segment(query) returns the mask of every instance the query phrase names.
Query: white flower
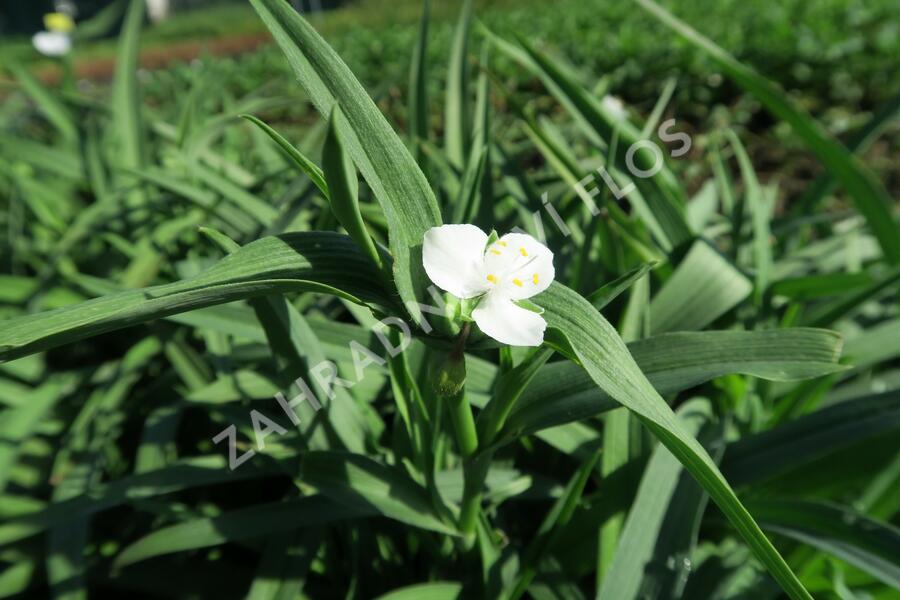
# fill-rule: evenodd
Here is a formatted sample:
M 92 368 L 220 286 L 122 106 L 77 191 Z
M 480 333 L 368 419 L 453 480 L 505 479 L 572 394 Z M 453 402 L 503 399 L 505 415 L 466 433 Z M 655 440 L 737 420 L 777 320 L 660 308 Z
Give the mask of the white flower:
M 517 305 L 514 301 L 527 299 L 547 289 L 554 280 L 553 253 L 545 246 L 528 234 L 508 233 L 488 246 L 488 235 L 474 225 L 461 224 L 433 227 L 425 233 L 423 249 L 423 263 L 429 278 L 440 288 L 462 299 L 481 297 L 471 316 L 482 332 L 502 343 L 517 346 L 540 346 L 547 324 L 540 315 Z
M 71 38 L 68 34 L 56 31 L 41 31 L 34 34 L 32 38 L 33 45 L 38 51 L 46 56 L 57 57 L 68 54 L 72 46 Z
M 621 99 L 615 96 L 609 95 L 605 95 L 601 102 L 602 106 L 616 119 L 626 119 L 628 115 L 625 105 Z

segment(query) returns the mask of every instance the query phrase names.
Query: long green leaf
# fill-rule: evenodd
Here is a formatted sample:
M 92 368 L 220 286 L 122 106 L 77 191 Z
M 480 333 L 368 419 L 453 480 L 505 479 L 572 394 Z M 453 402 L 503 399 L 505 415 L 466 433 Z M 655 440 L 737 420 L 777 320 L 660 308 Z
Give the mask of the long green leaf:
M 855 132 L 847 142 L 847 149 L 859 155 L 864 153 L 873 141 L 877 139 L 900 111 L 900 95 L 896 95 L 878 110 L 865 125 Z M 837 187 L 837 182 L 831 173 L 825 172 L 809 185 L 801 197 L 797 199 L 791 210 L 793 214 L 799 215 L 809 214 L 816 210 L 820 201 Z
M 38 107 L 66 141 L 73 142 L 78 138 L 78 132 L 74 118 L 69 109 L 49 90 L 36 79 L 27 68 L 15 62 L 11 62 L 6 66 L 18 81 L 22 88 L 34 101 Z
M 118 45 L 115 71 L 112 88 L 112 110 L 114 129 L 113 133 L 118 143 L 117 159 L 120 165 L 125 168 L 138 169 L 143 166 L 145 158 L 144 133 L 142 129 L 140 96 L 137 78 L 138 59 L 140 34 L 145 14 L 144 0 L 131 0 L 127 10 Z
M 375 600 L 456 600 L 462 597 L 462 584 L 454 582 L 430 582 L 408 586 L 394 590 L 386 594 L 380 596 Z
M 669 520 L 675 517 L 678 503 L 690 498 L 695 520 L 700 512 L 696 510 L 697 498 L 691 487 L 696 489 L 696 485 L 682 486 L 682 467 L 671 453 L 662 446 L 658 446 L 654 451 L 644 472 L 635 500 L 630 509 L 610 568 L 597 595 L 598 600 L 627 600 L 653 598 L 655 593 L 662 592 L 667 578 L 683 568 L 683 561 L 688 559 L 686 548 L 678 548 L 684 540 L 667 539 L 666 528 L 680 525 Z M 679 419 L 691 435 L 697 436 L 711 418 L 711 409 L 708 402 L 695 400 L 684 405 L 678 412 Z M 665 565 L 668 560 L 675 562 L 680 560 L 682 564 Z M 666 544 L 672 544 L 671 548 L 662 548 Z M 688 528 L 692 528 L 693 523 L 689 521 Z M 679 490 L 683 497 L 678 497 Z
M 8 360 L 110 331 L 198 308 L 257 296 L 294 291 L 314 291 L 337 295 L 358 303 L 368 302 L 389 307 L 392 303 L 370 261 L 346 235 L 323 232 L 304 232 L 264 238 L 245 246 L 204 273 L 191 279 L 144 289 L 124 291 L 53 311 L 20 317 L 8 321 L 0 334 L 0 359 Z
M 442 522 L 434 513 L 426 490 L 413 481 L 404 471 L 397 467 L 388 467 L 364 455 L 336 452 L 309 452 L 302 457 L 301 480 L 314 486 L 331 499 L 350 508 L 362 511 L 373 510 L 378 513 L 413 526 L 447 534 L 455 534 L 455 530 Z
M 363 507 L 352 507 L 337 503 L 321 495 L 315 495 L 292 500 L 268 503 L 224 513 L 219 516 L 194 520 L 160 529 L 149 534 L 127 546 L 115 559 L 114 565 L 119 568 L 160 555 L 212 546 L 286 531 L 286 527 L 321 527 L 330 523 L 375 514 L 374 509 Z
M 766 480 L 851 446 L 862 441 L 900 430 L 900 391 L 893 391 L 845 401 L 821 409 L 769 430 L 745 437 L 729 445 L 723 461 L 722 470 L 735 485 L 745 485 Z
M 599 387 L 634 413 L 686 468 L 709 494 L 762 563 L 791 598 L 808 600 L 812 598 L 740 501 L 704 448 L 690 435 L 685 432 L 672 411 L 645 376 L 614 329 L 588 301 L 564 286 L 555 283 L 534 300 L 544 308 L 550 335 L 549 341 L 560 351 L 580 363 Z
M 4 490 L 8 482 L 11 470 L 20 455 L 21 443 L 34 433 L 41 421 L 58 401 L 72 389 L 75 379 L 70 373 L 49 378 L 46 383 L 28 393 L 21 406 L 0 410 L 2 417 L 0 424 L 0 439 L 4 440 L 0 448 L 0 493 Z
M 402 300 L 416 321 L 421 316 L 416 298 L 423 298 L 428 283 L 420 254 L 425 231 L 441 223 L 441 216 L 433 191 L 406 147 L 342 60 L 308 23 L 286 3 L 280 0 L 250 0 L 253 6 L 273 35 L 321 115 L 328 115 L 336 102 L 339 106 L 348 123 L 345 139 L 346 148 L 381 205 L 388 223 L 395 284 Z
M 545 516 L 528 547 L 523 560 L 523 567 L 510 594 L 505 597 L 511 600 L 517 600 L 528 588 L 537 572 L 537 568 L 541 559 L 551 549 L 561 530 L 567 525 L 576 509 L 588 480 L 594 469 L 600 454 L 599 450 L 588 457 L 579 467 L 571 477 L 563 493 L 556 501 Z
M 270 296 L 252 300 L 251 304 L 265 330 L 270 345 L 279 363 L 280 370 L 295 378 L 302 375 L 306 381 L 314 381 L 309 375 L 309 369 L 324 362 L 325 356 L 317 337 L 299 311 L 282 296 Z M 347 389 L 336 385 L 330 390 L 321 388 L 319 383 L 315 382 L 325 412 L 308 421 L 305 415 L 301 420 L 301 426 L 307 435 L 316 431 L 320 421 L 324 422 L 325 428 L 335 432 L 346 448 L 355 452 L 363 452 L 368 438 L 372 437 L 353 397 Z M 327 441 L 314 438 L 308 440 L 310 447 L 317 448 L 319 443 L 326 449 L 329 445 Z M 307 405 L 305 409 L 307 415 L 313 412 Z
M 430 0 L 424 0 L 417 38 L 410 67 L 408 94 L 408 126 L 413 155 L 424 172 L 427 172 L 427 160 L 421 142 L 428 141 L 428 120 L 429 116 L 427 90 L 427 62 L 428 30 L 430 14 Z
M 624 408 L 606 413 L 603 424 L 601 475 L 608 481 L 614 472 L 625 467 L 628 462 L 634 458 L 631 441 L 635 417 Z M 620 510 L 613 514 L 600 525 L 596 580 L 599 590 L 609 574 L 625 520 L 625 510 Z
M 739 138 L 731 129 L 726 132 L 737 159 L 744 187 L 744 193 L 745 203 L 751 214 L 754 238 L 753 245 L 755 276 L 755 298 L 760 302 L 768 284 L 772 263 L 772 252 L 770 246 L 770 231 L 771 209 L 767 196 L 757 177 L 749 156 Z
M 749 279 L 706 242 L 701 240 L 695 243 L 672 275 L 652 300 L 650 306 L 650 325 L 653 333 L 696 330 L 703 328 L 747 298 L 754 289 Z
M 472 13 L 471 0 L 464 0 L 458 22 L 455 29 L 451 51 L 446 88 L 444 128 L 445 132 L 445 146 L 448 159 L 457 169 L 462 169 L 467 161 L 470 141 L 469 110 L 470 101 L 468 87 L 468 44 Z
M 350 236 L 380 270 L 382 261 L 374 242 L 366 227 L 359 208 L 357 175 L 352 163 L 344 150 L 341 133 L 343 118 L 339 110 L 336 106 L 330 115 L 328 132 L 326 136 L 322 153 L 322 160 L 328 185 L 330 206 L 338 220 Z
M 817 501 L 768 499 L 747 502 L 765 529 L 810 545 L 840 558 L 879 579 L 895 589 L 900 589 L 900 529 L 889 524 L 869 518 L 848 507 Z
M 232 483 L 280 475 L 283 471 L 282 465 L 252 461 L 233 471 L 228 469 L 226 462 L 220 455 L 188 459 L 161 469 L 133 475 L 96 486 L 83 495 L 52 503 L 32 511 L 7 519 L 0 527 L 0 545 L 9 544 L 30 537 L 55 526 L 118 506 L 183 490 L 220 484 Z
M 257 117 L 250 115 L 241 115 L 241 117 L 257 126 L 277 144 L 294 164 L 303 172 L 307 174 L 315 185 L 324 195 L 328 196 L 329 191 L 321 169 L 312 161 L 304 155 L 292 144 L 270 126 Z
M 631 269 L 616 279 L 605 284 L 587 296 L 588 300 L 599 310 L 601 310 L 648 272 L 655 266 L 655 263 L 643 263 Z
M 788 381 L 820 376 L 845 369 L 838 363 L 842 343 L 839 335 L 831 331 L 801 328 L 744 332 L 732 331 L 685 332 L 655 336 L 629 344 L 628 348 L 642 371 L 660 394 L 669 394 L 689 388 L 719 376 L 738 373 L 775 381 Z M 615 403 L 605 391 L 597 388 L 592 377 L 577 365 L 566 362 L 546 364 L 527 388 L 508 419 L 501 437 L 507 438 L 590 417 L 615 407 Z

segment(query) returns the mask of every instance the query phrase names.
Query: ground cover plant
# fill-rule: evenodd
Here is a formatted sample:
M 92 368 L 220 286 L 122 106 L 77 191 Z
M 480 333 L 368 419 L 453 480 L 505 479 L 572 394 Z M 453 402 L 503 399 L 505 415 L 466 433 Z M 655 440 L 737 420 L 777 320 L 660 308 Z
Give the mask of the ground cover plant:
M 853 104 L 852 134 L 839 140 L 799 99 L 651 0 L 628 4 L 681 49 L 743 92 L 733 113 L 753 101 L 780 129 L 765 140 L 818 165 L 810 177 L 761 177 L 743 138 L 751 122 L 737 117 L 698 132 L 703 105 L 681 122 L 680 107 L 714 100 L 680 95 L 678 80 L 655 77 L 654 101 L 639 111 L 608 92 L 633 76 L 600 76 L 573 46 L 535 43 L 524 27 L 497 27 L 464 2 L 437 61 L 426 2 L 401 75 L 366 87 L 314 27 L 282 0 L 249 0 L 277 47 L 238 61 L 205 60 L 141 77 L 137 68 L 145 6 L 129 1 L 108 96 L 66 79 L 54 90 L 19 63 L 9 66 L 22 92 L 3 104 L 0 150 L 3 231 L 0 342 L 0 595 L 68 598 L 131 594 L 139 597 L 368 598 L 896 598 L 900 584 L 900 397 L 898 391 L 900 239 L 890 183 L 897 100 L 880 88 Z M 267 88 L 256 72 L 292 73 Z

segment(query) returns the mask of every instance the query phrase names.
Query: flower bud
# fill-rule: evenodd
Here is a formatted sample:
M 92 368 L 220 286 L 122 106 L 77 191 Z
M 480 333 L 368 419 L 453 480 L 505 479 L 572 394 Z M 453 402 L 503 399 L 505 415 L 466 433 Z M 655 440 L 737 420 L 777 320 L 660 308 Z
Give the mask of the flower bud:
M 452 352 L 443 356 L 437 363 L 432 372 L 431 380 L 435 391 L 439 398 L 446 399 L 456 398 L 464 389 L 466 378 L 466 367 L 463 353 Z

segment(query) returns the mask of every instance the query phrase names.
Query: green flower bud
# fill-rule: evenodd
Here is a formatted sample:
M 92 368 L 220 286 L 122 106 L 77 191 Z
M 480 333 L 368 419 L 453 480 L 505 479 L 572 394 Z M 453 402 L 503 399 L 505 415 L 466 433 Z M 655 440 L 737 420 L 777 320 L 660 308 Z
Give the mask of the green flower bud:
M 446 399 L 456 398 L 464 388 L 466 380 L 466 367 L 463 353 L 451 352 L 443 357 L 437 364 L 436 368 L 433 370 L 431 380 L 435 391 L 439 398 Z

